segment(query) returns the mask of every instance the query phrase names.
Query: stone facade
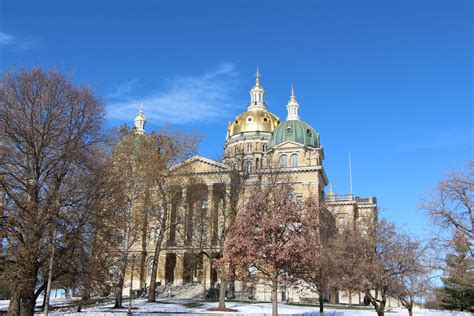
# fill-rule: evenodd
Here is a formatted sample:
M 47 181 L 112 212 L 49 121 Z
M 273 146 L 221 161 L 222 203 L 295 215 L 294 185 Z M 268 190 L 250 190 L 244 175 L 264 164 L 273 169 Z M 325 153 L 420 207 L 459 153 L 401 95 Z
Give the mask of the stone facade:
M 258 181 L 260 175 L 276 170 L 279 174 L 288 175 L 293 182 L 296 198 L 303 199 L 311 194 L 319 200 L 326 202 L 334 216 L 336 225 L 340 228 L 350 225 L 355 229 L 366 229 L 369 222 L 377 218 L 377 202 L 374 197 L 360 198 L 351 194 L 341 195 L 334 194 L 331 190 L 326 196 L 325 189 L 329 182 L 323 166 L 324 149 L 320 144 L 319 135 L 313 127 L 301 120 L 298 114 L 299 105 L 296 100 L 293 89 L 287 107 L 289 116 L 283 122 L 269 111 L 264 99 L 264 92 L 258 72 L 256 82 L 250 92 L 251 98 L 247 110 L 229 122 L 223 157 L 220 162 L 199 156 L 195 156 L 173 167 L 174 172 L 183 178 L 183 185 L 177 189 L 178 193 L 170 205 L 170 229 L 159 259 L 157 281 L 162 285 L 168 284 L 179 285 L 192 283 L 201 284 L 204 292 L 218 283 L 217 274 L 209 257 L 218 256 L 220 251 L 219 245 L 222 241 L 222 228 L 229 224 L 229 213 L 243 207 L 250 187 Z M 255 284 L 235 282 L 235 293 L 242 299 L 270 300 L 270 289 L 263 284 Z M 311 293 L 303 292 L 290 288 L 282 290 L 279 300 L 299 301 L 306 297 L 312 297 Z M 146 284 L 149 284 L 151 262 L 154 249 L 154 230 L 156 226 L 151 223 L 148 245 L 148 257 L 146 261 Z M 138 269 L 135 269 L 133 288 L 139 289 Z M 144 115 L 141 109 L 137 124 L 144 124 Z M 359 294 L 352 294 L 353 304 L 360 301 Z M 339 296 L 343 301 L 347 300 L 348 294 L 343 292 Z M 236 176 L 244 182 L 235 182 Z M 143 132 L 143 125 L 139 125 L 139 130 Z M 131 280 L 129 274 L 125 280 Z M 135 251 L 140 252 L 137 245 Z

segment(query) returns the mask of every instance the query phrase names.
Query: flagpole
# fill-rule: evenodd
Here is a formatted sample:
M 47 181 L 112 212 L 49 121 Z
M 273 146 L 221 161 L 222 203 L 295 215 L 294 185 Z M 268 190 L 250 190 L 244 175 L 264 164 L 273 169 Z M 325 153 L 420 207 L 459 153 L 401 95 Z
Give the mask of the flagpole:
M 351 157 L 351 153 L 349 150 L 349 172 L 350 188 L 350 192 L 351 196 L 353 194 L 352 181 L 352 166 Z

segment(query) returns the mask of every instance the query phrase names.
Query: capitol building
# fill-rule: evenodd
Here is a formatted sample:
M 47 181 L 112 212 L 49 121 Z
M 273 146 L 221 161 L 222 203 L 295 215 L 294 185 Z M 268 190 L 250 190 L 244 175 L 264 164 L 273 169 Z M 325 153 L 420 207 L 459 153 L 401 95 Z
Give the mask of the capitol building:
M 262 85 L 260 76 L 257 70 L 255 83 L 250 91 L 250 100 L 243 112 L 228 123 L 224 146 L 224 152 L 220 160 L 215 160 L 196 155 L 172 167 L 173 172 L 182 179 L 178 194 L 174 193 L 170 207 L 170 228 L 159 259 L 157 281 L 159 286 L 181 288 L 194 285 L 204 294 L 211 288 L 215 288 L 219 282 L 217 272 L 212 263 L 212 258 L 218 258 L 222 248 L 225 231 L 229 224 L 230 213 L 234 213 L 243 207 L 250 188 L 261 179 L 261 175 L 274 171 L 291 179 L 296 198 L 302 200 L 311 194 L 319 201 L 327 204 L 333 216 L 335 225 L 340 228 L 345 227 L 364 230 L 370 222 L 377 219 L 377 203 L 374 197 L 361 198 L 348 194 L 335 194 L 332 189 L 328 190 L 329 182 L 324 166 L 325 153 L 321 142 L 320 135 L 310 122 L 305 121 L 299 114 L 299 104 L 292 87 L 287 107 L 287 118 L 281 119 L 271 112 L 265 100 L 265 91 Z M 236 298 L 262 300 L 269 301 L 271 290 L 264 285 L 237 281 L 229 283 L 229 289 Z M 283 288 L 279 300 L 301 301 L 316 294 Z M 154 249 L 152 223 L 148 245 L 146 280 L 149 285 L 152 258 Z M 144 133 L 145 115 L 142 109 L 135 120 L 135 133 Z M 348 294 L 340 290 L 335 300 L 341 303 L 348 302 Z M 361 294 L 353 294 L 350 300 L 354 303 L 361 303 Z M 133 288 L 137 289 L 141 286 L 135 276 Z M 138 244 L 135 251 L 140 251 Z

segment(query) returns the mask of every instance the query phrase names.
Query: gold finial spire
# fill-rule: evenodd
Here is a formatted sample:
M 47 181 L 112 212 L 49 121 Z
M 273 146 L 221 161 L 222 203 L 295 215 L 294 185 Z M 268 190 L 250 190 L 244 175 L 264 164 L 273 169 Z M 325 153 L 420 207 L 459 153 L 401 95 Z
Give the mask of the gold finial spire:
M 329 196 L 332 200 L 334 197 L 334 193 L 332 187 L 332 183 L 330 183 L 330 187 Z
M 144 108 L 143 103 L 142 101 L 140 107 L 140 112 L 143 113 L 144 112 Z
M 260 85 L 260 76 L 262 75 L 260 75 L 258 67 L 257 66 L 256 75 L 255 73 L 256 80 L 255 85 L 258 86 Z
M 264 90 L 260 83 L 260 79 L 261 75 L 259 71 L 258 66 L 255 75 L 256 79 L 254 85 L 250 91 L 251 101 L 249 104 L 248 109 L 267 109 L 266 105 L 264 101 Z

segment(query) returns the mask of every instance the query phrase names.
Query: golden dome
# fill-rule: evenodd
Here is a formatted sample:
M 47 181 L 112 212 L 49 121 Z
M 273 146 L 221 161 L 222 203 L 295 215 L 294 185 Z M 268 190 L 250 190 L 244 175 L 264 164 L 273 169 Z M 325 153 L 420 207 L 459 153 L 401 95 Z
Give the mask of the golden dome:
M 251 109 L 236 117 L 235 121 L 229 123 L 228 128 L 228 137 L 231 137 L 237 134 L 244 132 L 256 132 L 258 131 L 271 133 L 274 129 L 279 123 L 279 118 L 272 113 L 268 111 L 261 109 Z

